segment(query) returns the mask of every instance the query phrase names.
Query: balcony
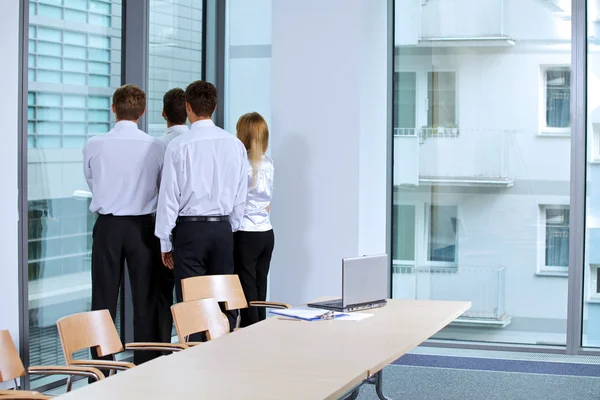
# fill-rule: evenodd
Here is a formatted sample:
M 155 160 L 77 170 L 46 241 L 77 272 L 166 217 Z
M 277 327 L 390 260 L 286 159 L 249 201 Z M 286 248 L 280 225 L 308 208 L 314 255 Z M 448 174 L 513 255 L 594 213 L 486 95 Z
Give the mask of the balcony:
M 509 130 L 489 129 L 462 129 L 437 128 L 401 129 L 394 130 L 394 186 L 411 186 L 428 185 L 508 187 L 514 186 L 513 162 L 514 156 L 514 132 Z
M 502 328 L 510 324 L 511 318 L 505 308 L 505 268 L 471 267 L 447 268 L 417 267 L 400 265 L 395 260 L 393 278 L 394 292 L 402 297 L 423 300 L 454 301 L 470 301 L 473 306 L 452 324 L 456 325 L 498 327 Z

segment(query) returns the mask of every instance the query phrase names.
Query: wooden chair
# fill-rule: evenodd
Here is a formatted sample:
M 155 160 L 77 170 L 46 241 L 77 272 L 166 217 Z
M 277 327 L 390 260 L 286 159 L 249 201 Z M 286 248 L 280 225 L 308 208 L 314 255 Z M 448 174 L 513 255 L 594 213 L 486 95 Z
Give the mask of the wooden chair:
M 8 330 L 0 330 L 0 382 L 5 382 L 13 380 L 15 384 L 15 390 L 4 390 L 0 390 L 0 399 L 4 400 L 13 399 L 48 399 L 49 397 L 34 391 L 28 391 L 16 390 L 18 388 L 17 379 L 25 376 L 27 372 L 24 367 Z M 51 375 L 81 376 L 91 378 L 97 381 L 105 378 L 101 371 L 95 368 L 87 367 L 63 366 L 52 366 L 42 367 L 29 367 L 28 374 Z
M 233 274 L 231 275 L 211 275 L 188 278 L 181 281 L 183 302 L 205 298 L 214 298 L 217 302 L 224 303 L 226 310 L 237 310 L 252 307 L 257 307 L 283 309 L 290 308 L 290 305 L 284 303 L 261 301 L 253 301 L 248 304 L 245 297 L 238 275 Z M 238 314 L 237 324 L 236 328 L 239 328 L 240 319 Z
M 183 350 L 189 347 L 183 344 L 161 343 L 136 343 L 126 344 L 124 348 L 110 314 L 108 310 L 99 310 L 71 315 L 58 320 L 57 324 L 65 359 L 67 365 L 93 367 L 108 371 L 110 375 L 119 371 L 123 371 L 135 367 L 134 363 L 103 360 L 77 360 L 73 358 L 73 354 L 81 349 L 95 348 L 99 357 L 112 356 L 125 350 L 145 350 L 174 352 Z
M 205 333 L 207 340 L 213 340 L 230 332 L 228 319 L 224 315 L 221 310 L 217 301 L 213 298 L 204 298 L 176 304 L 171 307 L 172 314 L 180 343 L 184 343 L 191 346 L 198 344 L 193 342 L 188 341 L 190 335 L 198 333 Z

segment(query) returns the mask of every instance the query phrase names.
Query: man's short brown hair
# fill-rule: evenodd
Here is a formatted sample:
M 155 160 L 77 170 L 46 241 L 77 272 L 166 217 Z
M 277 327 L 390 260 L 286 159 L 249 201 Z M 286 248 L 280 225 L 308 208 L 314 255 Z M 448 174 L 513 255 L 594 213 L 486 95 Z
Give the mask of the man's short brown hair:
M 190 84 L 187 88 L 185 93 L 186 97 L 186 102 L 189 103 L 192 110 L 196 116 L 210 118 L 216 108 L 217 102 L 217 90 L 213 84 L 199 80 Z
M 182 125 L 186 123 L 187 116 L 186 109 L 186 98 L 184 90 L 180 88 L 174 88 L 165 93 L 163 100 L 163 108 L 167 121 L 172 124 L 178 125 Z
M 131 84 L 127 84 L 117 88 L 113 95 L 113 103 L 115 110 L 117 120 L 123 120 L 136 121 L 142 116 L 146 108 L 146 95 L 144 91 L 136 85 Z

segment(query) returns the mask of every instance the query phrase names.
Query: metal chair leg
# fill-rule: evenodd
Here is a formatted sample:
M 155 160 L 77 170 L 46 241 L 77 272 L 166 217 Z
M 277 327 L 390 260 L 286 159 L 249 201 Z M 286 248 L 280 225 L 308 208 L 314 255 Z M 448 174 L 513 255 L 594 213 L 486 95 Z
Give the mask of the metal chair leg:
M 360 390 L 360 387 L 358 387 L 351 393 L 346 397 L 341 400 L 355 400 L 358 398 Z
M 392 400 L 388 398 L 383 394 L 383 386 L 382 382 L 383 378 L 382 374 L 383 370 L 382 370 L 375 374 L 375 385 L 376 393 L 380 400 Z
M 66 391 L 67 393 L 71 391 L 72 390 L 73 378 L 72 376 L 69 376 L 67 380 L 67 384 Z

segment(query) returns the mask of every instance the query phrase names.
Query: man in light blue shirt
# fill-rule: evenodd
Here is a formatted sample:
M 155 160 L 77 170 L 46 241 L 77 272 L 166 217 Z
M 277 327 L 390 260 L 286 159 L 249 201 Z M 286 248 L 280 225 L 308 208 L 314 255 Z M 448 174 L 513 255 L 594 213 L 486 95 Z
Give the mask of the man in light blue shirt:
M 125 85 L 114 91 L 112 108 L 117 120 L 115 127 L 108 133 L 90 138 L 83 148 L 84 174 L 92 195 L 90 211 L 99 215 L 93 230 L 92 265 L 92 310 L 108 309 L 114 320 L 117 309 L 117 302 L 125 260 L 130 278 L 133 306 L 134 342 L 157 342 L 159 338 L 157 319 L 156 271 L 160 268 L 159 244 L 153 234 L 155 213 L 157 205 L 159 181 L 163 164 L 165 145 L 139 129 L 137 123 L 146 110 L 146 96 L 143 90 L 134 85 Z M 140 351 L 134 353 L 134 363 L 139 364 L 158 356 L 158 352 Z M 92 354 L 96 359 L 97 353 L 92 348 Z
M 247 193 L 247 183 L 249 167 L 245 147 L 235 136 L 215 126 L 211 119 L 217 104 L 217 90 L 211 83 L 196 80 L 186 88 L 186 107 L 188 118 L 192 124 L 190 131 L 176 138 L 169 143 L 165 156 L 157 211 L 156 236 L 160 239 L 163 263 L 174 271 L 178 301 L 182 301 L 180 280 L 190 277 L 233 273 L 233 232 L 238 230 L 243 218 Z M 235 325 L 234 316 L 229 313 L 230 324 Z

